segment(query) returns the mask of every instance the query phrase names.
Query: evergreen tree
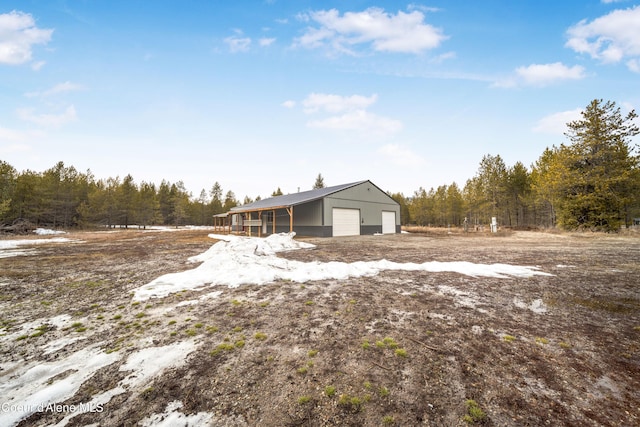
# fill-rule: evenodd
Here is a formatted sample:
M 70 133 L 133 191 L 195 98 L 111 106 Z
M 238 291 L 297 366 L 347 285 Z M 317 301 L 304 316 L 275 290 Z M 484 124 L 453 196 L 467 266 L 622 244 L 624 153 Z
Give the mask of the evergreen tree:
M 155 186 L 153 183 L 141 182 L 139 189 L 139 196 L 138 219 L 139 223 L 144 229 L 148 225 L 154 224 L 160 222 L 161 218 L 159 212 L 159 204 Z
M 124 179 L 117 191 L 117 195 L 116 197 L 118 209 L 118 222 L 126 228 L 131 224 L 137 221 L 137 210 L 138 189 L 132 176 L 129 173 Z
M 223 206 L 223 202 L 222 198 L 223 192 L 222 188 L 218 182 L 216 181 L 213 186 L 210 192 L 211 200 L 210 204 L 211 210 L 212 215 L 220 214 L 220 213 L 224 212 Z
M 407 225 L 412 222 L 409 210 L 409 202 L 405 196 L 401 193 L 394 193 L 389 196 L 400 205 L 400 215 L 401 225 Z
M 1 160 L 0 161 L 0 223 L 7 222 L 11 219 L 9 216 L 12 200 L 15 194 L 16 186 L 17 172 L 15 168 L 9 164 Z
M 531 176 L 531 182 L 532 200 L 531 205 L 534 212 L 534 225 L 548 228 L 556 226 L 557 211 L 562 198 L 560 182 L 563 174 L 559 150 L 554 147 L 553 149 L 547 148 L 532 167 Z
M 162 218 L 162 224 L 168 225 L 173 223 L 174 201 L 173 197 L 171 193 L 171 184 L 163 179 L 158 190 L 158 200 L 161 218 Z
M 420 226 L 424 226 L 429 224 L 429 201 L 426 190 L 421 187 L 415 191 L 410 203 L 409 208 L 410 215 L 412 220 L 415 224 Z
M 516 164 L 507 171 L 505 192 L 506 198 L 508 221 L 509 226 L 520 227 L 525 226 L 526 222 L 527 206 L 530 202 L 531 186 L 531 177 L 526 167 L 520 162 L 516 162 Z
M 279 196 L 283 195 L 283 193 L 279 186 L 271 195 L 273 197 Z
M 320 173 L 319 173 L 317 177 L 313 186 L 313 189 L 318 189 L 325 188 L 325 186 L 324 179 Z
M 567 124 L 568 130 L 565 134 L 572 143 L 568 146 L 562 145 L 559 150 L 563 168 L 561 187 L 563 191 L 562 209 L 559 214 L 559 223 L 566 228 L 616 231 L 626 222 L 625 214 L 630 207 L 638 204 L 638 195 L 635 191 L 637 184 L 639 159 L 631 145 L 632 138 L 640 133 L 638 126 L 632 122 L 638 116 L 633 110 L 623 117 L 615 103 L 610 101 L 605 102 L 595 99 L 582 111 L 582 118 Z
M 446 203 L 447 221 L 447 225 L 459 226 L 462 225 L 464 219 L 465 205 L 463 196 L 457 184 L 454 182 L 446 189 Z
M 225 196 L 225 198 L 223 208 L 223 212 L 227 212 L 232 208 L 238 205 L 238 201 L 236 200 L 235 195 L 232 191 L 228 191 Z
M 191 195 L 187 191 L 182 181 L 178 181 L 177 183 L 171 185 L 170 192 L 170 196 L 172 209 L 171 216 L 172 223 L 176 228 L 186 223 L 189 217 L 188 214 L 190 204 L 189 200 Z

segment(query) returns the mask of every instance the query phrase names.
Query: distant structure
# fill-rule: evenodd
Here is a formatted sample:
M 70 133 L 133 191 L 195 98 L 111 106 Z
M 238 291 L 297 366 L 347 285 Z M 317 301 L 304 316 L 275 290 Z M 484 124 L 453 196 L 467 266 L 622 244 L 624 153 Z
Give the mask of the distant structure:
M 230 212 L 214 217 L 215 224 L 223 224 L 229 231 L 243 232 L 249 235 L 260 236 L 276 233 L 293 231 L 302 236 L 314 236 L 323 237 L 400 233 L 400 205 L 387 194 L 370 181 L 366 180 L 357 182 L 322 188 L 269 198 L 232 208 Z

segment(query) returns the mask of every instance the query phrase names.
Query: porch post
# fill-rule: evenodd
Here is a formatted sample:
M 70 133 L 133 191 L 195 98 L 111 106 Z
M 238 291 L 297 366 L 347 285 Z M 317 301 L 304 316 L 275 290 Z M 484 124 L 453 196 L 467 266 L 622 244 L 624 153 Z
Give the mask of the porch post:
M 294 231 L 293 230 L 293 206 L 288 207 L 290 208 L 286 208 L 286 210 L 290 217 L 289 224 L 290 222 L 290 232 Z

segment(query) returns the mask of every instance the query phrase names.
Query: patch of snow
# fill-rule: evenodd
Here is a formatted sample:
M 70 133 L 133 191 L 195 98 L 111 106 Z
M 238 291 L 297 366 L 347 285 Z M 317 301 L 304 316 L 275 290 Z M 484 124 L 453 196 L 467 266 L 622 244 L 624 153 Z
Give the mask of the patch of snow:
M 62 234 L 66 234 L 66 231 L 48 229 L 42 228 L 36 228 L 34 231 L 35 234 L 40 235 L 51 235 Z
M 0 425 L 5 426 L 15 425 L 35 412 L 43 412 L 48 405 L 63 401 L 74 395 L 83 383 L 99 369 L 116 361 L 120 356 L 115 353 L 107 354 L 99 348 L 101 343 L 83 349 L 70 355 L 64 359 L 53 362 L 37 362 L 24 367 L 21 373 L 13 373 L 9 379 L 6 375 L 0 375 L 0 396 L 6 399 L 3 403 L 11 410 L 7 411 L 0 411 Z M 69 372 L 68 376 L 54 381 L 54 376 Z
M 196 305 L 200 303 L 209 299 L 211 299 L 219 297 L 223 292 L 221 291 L 215 291 L 204 295 L 203 294 L 200 298 L 193 300 L 182 301 L 175 306 L 178 307 L 193 305 Z
M 146 226 L 143 230 L 142 226 L 134 225 L 129 225 L 128 228 L 131 229 L 139 229 L 146 232 L 174 232 L 194 230 L 216 230 L 216 227 L 212 226 L 197 226 L 189 225 L 180 227 L 170 226 Z
M 528 308 L 535 313 L 541 314 L 547 312 L 547 308 L 542 299 L 537 299 L 532 301 Z
M 15 341 L 20 336 L 34 332 L 39 327 L 43 325 L 49 325 L 54 326 L 59 329 L 61 329 L 69 325 L 71 318 L 68 314 L 64 314 L 47 319 L 38 319 L 30 322 L 26 322 L 20 325 L 18 330 L 4 336 L 0 336 L 0 342 L 5 341 Z
M 67 327 L 71 322 L 72 318 L 70 315 L 66 314 L 62 314 L 57 316 L 56 316 L 45 321 L 45 323 L 46 323 L 61 329 Z
M 523 309 L 527 309 L 533 312 L 538 314 L 542 314 L 547 312 L 547 307 L 544 303 L 542 299 L 538 299 L 534 300 L 528 305 L 524 302 L 516 297 L 513 297 L 513 304 L 518 308 Z
M 144 348 L 129 355 L 125 363 L 120 366 L 119 371 L 124 372 L 128 371 L 130 372 L 116 387 L 94 396 L 91 401 L 87 402 L 83 407 L 86 412 L 92 408 L 100 408 L 107 404 L 113 397 L 134 389 L 145 386 L 151 379 L 160 374 L 167 368 L 180 366 L 186 363 L 188 354 L 195 350 L 197 346 L 194 341 L 190 340 L 159 347 L 152 347 Z M 65 427 L 72 418 L 82 413 L 82 410 L 78 410 L 68 415 L 57 424 L 56 427 Z
M 189 262 L 201 264 L 196 268 L 182 272 L 168 274 L 160 277 L 134 291 L 134 301 L 143 301 L 150 298 L 163 297 L 175 292 L 186 289 L 192 290 L 208 286 L 225 285 L 229 287 L 237 287 L 243 284 L 263 284 L 281 280 L 286 280 L 302 283 L 311 281 L 337 279 L 342 280 L 352 277 L 373 276 L 384 270 L 422 271 L 435 272 L 455 272 L 474 277 L 493 277 L 497 278 L 518 277 L 526 278 L 538 275 L 552 275 L 539 271 L 538 267 L 518 266 L 503 264 L 476 264 L 469 262 L 451 262 L 399 263 L 386 260 L 348 263 L 342 262 L 304 262 L 284 259 L 277 256 L 277 252 L 302 249 L 309 249 L 315 247 L 311 244 L 294 240 L 295 233 L 282 233 L 263 238 L 212 234 L 208 236 L 220 240 L 204 253 L 189 258 Z
M 476 308 L 477 300 L 477 296 L 471 294 L 471 293 L 459 290 L 453 287 L 446 285 L 438 286 L 438 290 L 442 293 L 446 295 L 451 295 L 455 297 L 454 302 L 455 305 L 458 306 L 470 308 Z
M 4 258 L 23 255 L 30 255 L 36 252 L 34 249 L 17 249 L 23 246 L 29 246 L 50 243 L 61 243 L 80 242 L 77 240 L 58 237 L 59 238 L 37 239 L 29 239 L 7 240 L 0 240 L 0 258 Z
M 129 355 L 126 362 L 118 369 L 121 371 L 132 371 L 132 373 L 123 380 L 128 385 L 139 385 L 143 384 L 166 368 L 174 366 L 177 361 L 186 361 L 186 356 L 195 349 L 196 345 L 194 341 L 189 340 L 161 347 L 151 347 L 142 349 Z
M 168 404 L 164 412 L 160 414 L 155 414 L 140 421 L 141 427 L 171 427 L 176 426 L 193 427 L 209 425 L 209 423 L 213 417 L 213 414 L 205 412 L 201 412 L 191 415 L 186 415 L 177 411 L 183 407 L 183 405 L 181 401 L 173 401 Z
M 609 394 L 616 398 L 620 398 L 620 390 L 615 381 L 608 376 L 604 375 L 598 379 L 598 380 L 594 385 L 597 390 L 592 393 L 600 398 L 604 398 Z
M 46 355 L 57 351 L 77 341 L 86 339 L 86 337 L 80 337 L 67 337 L 63 338 L 53 341 L 47 343 L 40 348 L 45 352 L 42 354 Z
M 0 249 L 0 258 L 6 258 L 26 255 L 30 255 L 35 253 L 37 251 L 34 249 L 12 249 L 4 250 Z

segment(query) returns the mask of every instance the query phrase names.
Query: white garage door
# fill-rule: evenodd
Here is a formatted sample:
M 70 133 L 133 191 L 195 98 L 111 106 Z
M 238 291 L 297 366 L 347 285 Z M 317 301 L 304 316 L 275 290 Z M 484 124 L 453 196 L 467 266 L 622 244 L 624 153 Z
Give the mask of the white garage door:
M 382 213 L 382 234 L 392 234 L 396 233 L 396 212 L 384 211 Z
M 343 236 L 360 235 L 360 213 L 358 209 L 333 208 L 333 236 Z

